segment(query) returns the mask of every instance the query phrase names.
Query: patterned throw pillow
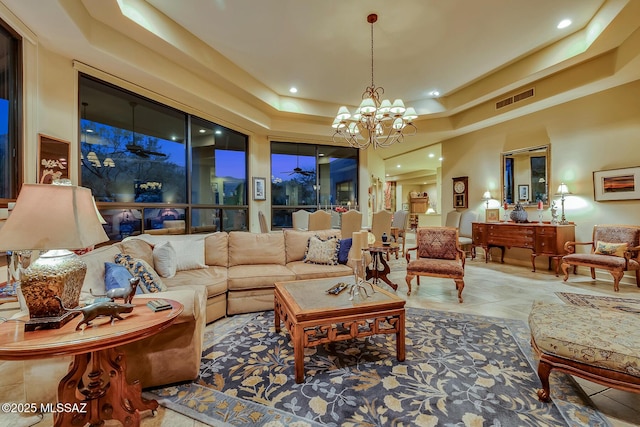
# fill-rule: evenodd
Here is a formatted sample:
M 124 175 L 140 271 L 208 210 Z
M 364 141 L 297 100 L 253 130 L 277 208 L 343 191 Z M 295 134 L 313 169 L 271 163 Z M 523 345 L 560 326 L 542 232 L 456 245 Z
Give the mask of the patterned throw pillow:
M 596 241 L 596 248 L 594 252 L 595 254 L 614 255 L 612 256 L 624 257 L 624 253 L 628 250 L 628 243 L 613 243 L 600 241 Z
M 312 236 L 308 242 L 307 249 L 303 261 L 306 263 L 322 264 L 329 265 L 334 265 L 338 264 L 338 259 L 339 239 L 336 237 L 331 237 L 326 240 L 322 240 L 317 236 Z
M 125 254 L 118 254 L 115 258 L 115 263 L 125 266 L 134 277 L 140 277 L 139 287 L 143 290 L 144 293 L 155 293 L 165 291 L 168 289 L 154 270 L 145 260 L 137 259 Z

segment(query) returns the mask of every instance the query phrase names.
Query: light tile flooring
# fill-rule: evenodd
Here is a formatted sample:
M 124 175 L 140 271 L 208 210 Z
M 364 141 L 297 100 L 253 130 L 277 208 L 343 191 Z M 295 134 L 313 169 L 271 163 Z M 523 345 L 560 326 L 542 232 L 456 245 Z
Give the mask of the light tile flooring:
M 592 281 L 589 276 L 571 276 L 567 284 L 543 267 L 533 274 L 528 266 L 501 264 L 492 262 L 485 264 L 480 250 L 478 259 L 468 260 L 465 275 L 464 303 L 458 304 L 453 280 L 423 277 L 419 287 L 413 282 L 413 293 L 407 300 L 407 306 L 491 316 L 526 320 L 533 300 L 560 302 L 554 292 L 568 292 L 636 298 L 640 299 L 640 290 L 634 285 L 622 284 L 618 293 L 613 292 L 612 282 L 607 280 Z M 583 389 L 602 413 L 617 427 L 640 426 L 640 395 L 606 388 L 590 382 L 578 379 Z M 21 362 L 0 362 L 0 402 L 19 402 L 23 400 Z M 147 416 L 142 423 L 142 427 L 202 427 L 203 424 L 161 407 L 155 417 Z M 41 420 L 39 416 L 10 418 L 5 414 L 0 414 L 0 426 L 35 426 L 42 427 L 52 425 L 51 414 Z M 393 262 L 391 277 L 400 287 L 397 294 L 406 296 L 406 287 L 402 262 Z M 11 307 L 0 306 L 0 317 L 10 315 Z M 120 424 L 108 422 L 108 426 Z M 546 262 L 542 261 L 537 264 L 541 266 Z

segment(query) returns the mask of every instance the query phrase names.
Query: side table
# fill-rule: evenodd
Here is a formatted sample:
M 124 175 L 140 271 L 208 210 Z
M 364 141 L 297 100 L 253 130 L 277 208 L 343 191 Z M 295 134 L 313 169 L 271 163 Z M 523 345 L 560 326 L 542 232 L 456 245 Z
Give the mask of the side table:
M 366 249 L 372 254 L 372 268 L 367 267 L 366 272 L 366 280 L 373 279 L 373 283 L 377 285 L 381 280 L 390 286 L 394 291 L 398 289 L 398 285 L 394 283 L 387 277 L 390 272 L 390 268 L 385 259 L 391 253 L 395 253 L 397 256 L 399 249 L 399 245 L 393 242 L 384 246 L 382 242 L 376 241 Z
M 54 426 L 58 427 L 74 425 L 103 425 L 106 419 L 116 419 L 126 426 L 140 426 L 140 411 L 158 408 L 158 401 L 141 398 L 141 384 L 136 380 L 130 384 L 126 378 L 126 365 L 125 354 L 116 347 L 156 334 L 171 325 L 183 310 L 182 303 L 167 299 L 173 308 L 155 313 L 145 305 L 151 298 L 136 298 L 133 302 L 136 306 L 132 313 L 123 315 L 124 320 L 116 320 L 112 325 L 109 317 L 99 317 L 92 322 L 92 326 L 80 331 L 74 330 L 80 318 L 75 319 L 58 329 L 40 330 L 25 332 L 23 322 L 27 317 L 11 320 L 0 324 L 0 359 L 9 360 L 37 359 L 65 355 L 73 355 L 74 359 L 67 374 L 60 380 L 57 396 L 58 402 L 79 411 L 55 412 L 54 417 Z

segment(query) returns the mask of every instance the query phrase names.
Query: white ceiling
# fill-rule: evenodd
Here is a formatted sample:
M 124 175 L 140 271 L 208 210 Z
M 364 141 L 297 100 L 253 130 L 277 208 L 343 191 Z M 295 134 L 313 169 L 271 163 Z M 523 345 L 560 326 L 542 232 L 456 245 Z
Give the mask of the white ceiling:
M 137 43 L 179 64 L 199 78 L 205 78 L 272 120 L 252 121 L 263 128 L 282 120 L 300 121 L 298 134 L 331 136 L 331 120 L 340 105 L 357 106 L 365 87 L 371 83 L 371 26 L 365 20 L 370 12 L 380 16 L 374 27 L 374 49 L 375 85 L 384 87 L 386 97 L 403 99 L 417 110 L 419 132 L 430 132 L 429 137 L 379 150 L 391 178 L 398 179 L 437 169 L 440 146 L 437 142 L 464 132 L 499 122 L 606 88 L 589 82 L 562 94 L 491 118 L 456 128 L 456 118 L 445 124 L 437 120 L 447 118 L 527 84 L 593 58 L 616 47 L 639 27 L 634 0 L 212 0 L 0 0 L 31 30 L 45 47 L 115 75 L 130 79 L 150 71 L 134 63 L 105 49 L 106 27 L 125 48 L 137 49 Z M 595 49 L 591 44 L 624 12 L 616 27 Z M 556 27 L 560 20 L 570 18 L 574 24 L 560 31 Z M 544 51 L 545 55 L 530 62 L 525 61 Z M 433 89 L 440 92 L 439 98 L 428 95 Z M 288 93 L 291 86 L 299 88 L 296 94 Z M 433 159 L 426 156 L 431 151 L 437 152 Z M 640 78 L 636 69 L 630 78 Z M 270 136 L 278 131 L 266 128 Z M 616 83 L 603 78 L 610 87 Z M 231 124 L 242 123 L 244 116 Z M 398 175 L 397 164 L 403 165 Z

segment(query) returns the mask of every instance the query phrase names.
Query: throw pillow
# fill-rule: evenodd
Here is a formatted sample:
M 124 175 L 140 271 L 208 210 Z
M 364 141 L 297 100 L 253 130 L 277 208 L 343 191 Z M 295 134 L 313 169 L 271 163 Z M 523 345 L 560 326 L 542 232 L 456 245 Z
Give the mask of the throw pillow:
M 345 239 L 341 239 L 339 242 L 338 263 L 341 264 L 347 264 L 348 259 L 348 255 L 352 245 L 352 238 L 349 238 Z
M 595 254 L 614 255 L 612 256 L 624 257 L 624 253 L 628 248 L 628 243 L 613 243 L 600 241 L 596 241 L 596 248 L 594 252 Z
M 124 288 L 129 286 L 129 280 L 133 277 L 126 267 L 122 265 L 114 263 L 105 262 L 105 285 L 106 291 L 116 288 Z M 137 286 L 136 294 L 142 294 L 143 292 L 141 288 Z
M 153 253 L 154 267 L 161 277 L 171 278 L 176 274 L 177 268 L 177 254 L 170 241 L 165 241 L 154 246 Z
M 310 263 L 332 265 L 337 265 L 337 261 L 339 245 L 338 246 L 339 240 L 335 237 L 331 237 L 326 240 L 322 240 L 317 236 L 312 236 L 309 240 L 305 256 L 303 260 L 306 263 Z
M 139 285 L 144 293 L 155 293 L 167 290 L 167 288 L 153 268 L 144 260 L 133 258 L 131 256 L 124 254 L 118 254 L 115 258 L 115 263 L 125 266 L 130 273 L 134 276 L 140 277 L 140 281 Z
M 175 250 L 177 257 L 177 263 L 176 270 L 179 271 L 206 268 L 205 259 L 205 249 L 204 238 L 200 239 L 186 239 L 182 240 L 178 239 L 171 241 L 171 244 Z

